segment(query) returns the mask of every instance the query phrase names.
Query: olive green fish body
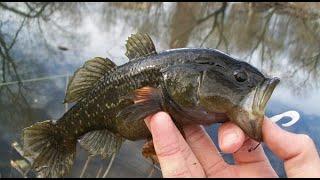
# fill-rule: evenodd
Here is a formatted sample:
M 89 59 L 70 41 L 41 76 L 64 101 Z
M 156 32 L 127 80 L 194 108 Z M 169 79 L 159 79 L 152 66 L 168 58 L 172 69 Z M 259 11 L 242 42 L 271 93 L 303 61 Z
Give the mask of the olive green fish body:
M 40 177 L 61 177 L 69 172 L 73 164 L 77 142 L 92 155 L 101 155 L 104 159 L 117 152 L 125 139 L 134 140 L 152 138 L 150 133 L 144 122 L 145 118 L 159 111 L 164 111 L 168 112 L 179 129 L 184 125 L 197 124 L 207 125 L 230 120 L 236 124 L 250 137 L 258 141 L 262 141 L 261 129 L 265 106 L 279 80 L 267 78 L 255 68 L 249 64 L 233 58 L 217 50 L 211 49 L 186 48 L 169 50 L 157 53 L 150 37 L 145 34 L 136 34 L 129 38 L 126 45 L 127 50 L 126 54 L 130 61 L 120 66 L 116 66 L 109 58 L 95 58 L 88 61 L 75 72 L 68 85 L 65 102 L 70 103 L 77 103 L 57 121 L 46 121 L 37 123 L 25 129 L 23 133 L 23 138 L 25 155 L 34 159 L 33 167 L 38 171 Z
M 178 49 L 176 50 L 165 51 L 156 55 L 143 58 L 136 59 L 116 68 L 116 69 L 112 74 L 102 77 L 92 90 L 88 93 L 87 97 L 79 102 L 70 109 L 61 119 L 57 121 L 57 125 L 64 131 L 67 136 L 77 138 L 89 131 L 101 129 L 105 128 L 115 133 L 123 134 L 128 139 L 134 140 L 149 137 L 150 134 L 143 121 L 143 119 L 136 121 L 125 121 L 122 119 L 117 119 L 117 114 L 123 109 L 133 103 L 129 96 L 137 89 L 147 86 L 156 88 L 160 87 L 163 82 L 162 71 L 169 67 L 181 64 L 187 64 L 192 62 L 207 51 L 209 52 L 212 50 L 198 49 Z

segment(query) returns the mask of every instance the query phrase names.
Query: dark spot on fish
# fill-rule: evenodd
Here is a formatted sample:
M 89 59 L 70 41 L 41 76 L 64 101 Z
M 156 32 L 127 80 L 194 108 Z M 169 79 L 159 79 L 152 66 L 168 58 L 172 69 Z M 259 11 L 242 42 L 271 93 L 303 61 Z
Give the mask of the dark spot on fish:
M 217 67 L 224 68 L 222 65 L 218 64 L 216 64 Z

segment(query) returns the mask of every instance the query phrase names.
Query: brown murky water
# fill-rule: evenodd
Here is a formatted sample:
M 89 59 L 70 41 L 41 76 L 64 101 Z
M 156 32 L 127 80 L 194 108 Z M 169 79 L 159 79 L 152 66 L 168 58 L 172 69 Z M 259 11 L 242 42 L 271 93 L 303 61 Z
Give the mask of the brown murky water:
M 149 33 L 153 39 L 158 51 L 174 48 L 187 47 L 200 47 L 215 48 L 252 64 L 267 74 L 280 77 L 282 81 L 280 85 L 276 90 L 267 108 L 267 115 L 272 116 L 288 110 L 295 110 L 300 113 L 301 118 L 295 125 L 284 128 L 292 132 L 309 134 L 315 141 L 319 151 L 320 147 L 320 110 L 317 105 L 320 100 L 319 82 L 320 58 L 320 3 L 314 3 L 131 3 L 10 3 L 0 2 L 0 9 L 0 177 L 23 177 L 20 173 L 10 166 L 10 160 L 22 159 L 10 143 L 16 141 L 20 142 L 20 135 L 22 128 L 46 119 L 57 119 L 62 115 L 66 108 L 62 103 L 64 97 L 67 77 L 71 74 L 88 59 L 97 56 L 108 57 L 119 65 L 129 61 L 125 56 L 125 41 L 130 34 L 138 31 Z M 161 172 L 148 161 L 141 156 L 140 149 L 143 143 L 126 141 L 121 150 L 120 154 L 116 155 L 107 177 L 161 177 Z M 89 163 L 83 177 L 96 177 L 101 168 L 100 177 L 105 172 L 110 161 L 93 158 Z M 79 153 L 70 177 L 79 177 L 88 156 L 79 146 Z M 284 177 L 283 167 L 272 153 L 265 147 L 268 156 L 280 176 Z M 208 127 L 208 131 L 216 143 L 216 126 Z M 225 156 L 227 161 L 232 162 L 229 156 Z M 32 176 L 31 172 L 26 176 Z

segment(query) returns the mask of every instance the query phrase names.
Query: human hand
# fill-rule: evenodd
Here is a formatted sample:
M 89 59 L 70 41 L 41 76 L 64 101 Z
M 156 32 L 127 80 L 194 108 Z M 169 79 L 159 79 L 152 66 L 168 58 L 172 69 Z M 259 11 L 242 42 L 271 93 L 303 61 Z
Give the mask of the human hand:
M 159 112 L 151 117 L 148 117 L 145 121 L 152 134 L 154 145 L 164 177 L 277 177 L 277 174 L 271 166 L 263 150 L 261 145 L 255 151 L 248 152 L 249 149 L 257 144 L 254 140 L 247 138 L 241 129 L 237 126 L 230 122 L 225 123 L 220 126 L 218 132 L 219 148 L 225 153 L 233 153 L 235 164 L 231 165 L 227 164 L 220 155 L 216 147 L 202 126 L 197 126 L 193 125 L 184 127 L 186 138 L 185 140 L 172 121 L 169 115 L 163 112 Z M 265 120 L 263 126 L 263 140 L 273 153 L 283 160 L 286 172 L 288 177 L 320 177 L 320 159 L 313 142 L 307 135 L 294 134 L 283 130 L 271 121 Z

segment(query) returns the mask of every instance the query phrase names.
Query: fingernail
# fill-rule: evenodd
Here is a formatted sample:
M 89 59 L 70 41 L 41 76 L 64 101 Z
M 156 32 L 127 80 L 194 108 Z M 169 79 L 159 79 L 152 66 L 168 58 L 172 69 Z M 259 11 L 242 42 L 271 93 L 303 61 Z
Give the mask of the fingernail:
M 150 121 L 152 116 L 149 116 L 144 119 L 145 123 L 149 130 L 150 130 Z
M 233 132 L 228 132 L 230 133 L 225 133 L 225 135 L 224 135 L 222 143 L 225 148 L 231 147 L 236 141 L 238 138 L 238 137 L 237 133 Z

